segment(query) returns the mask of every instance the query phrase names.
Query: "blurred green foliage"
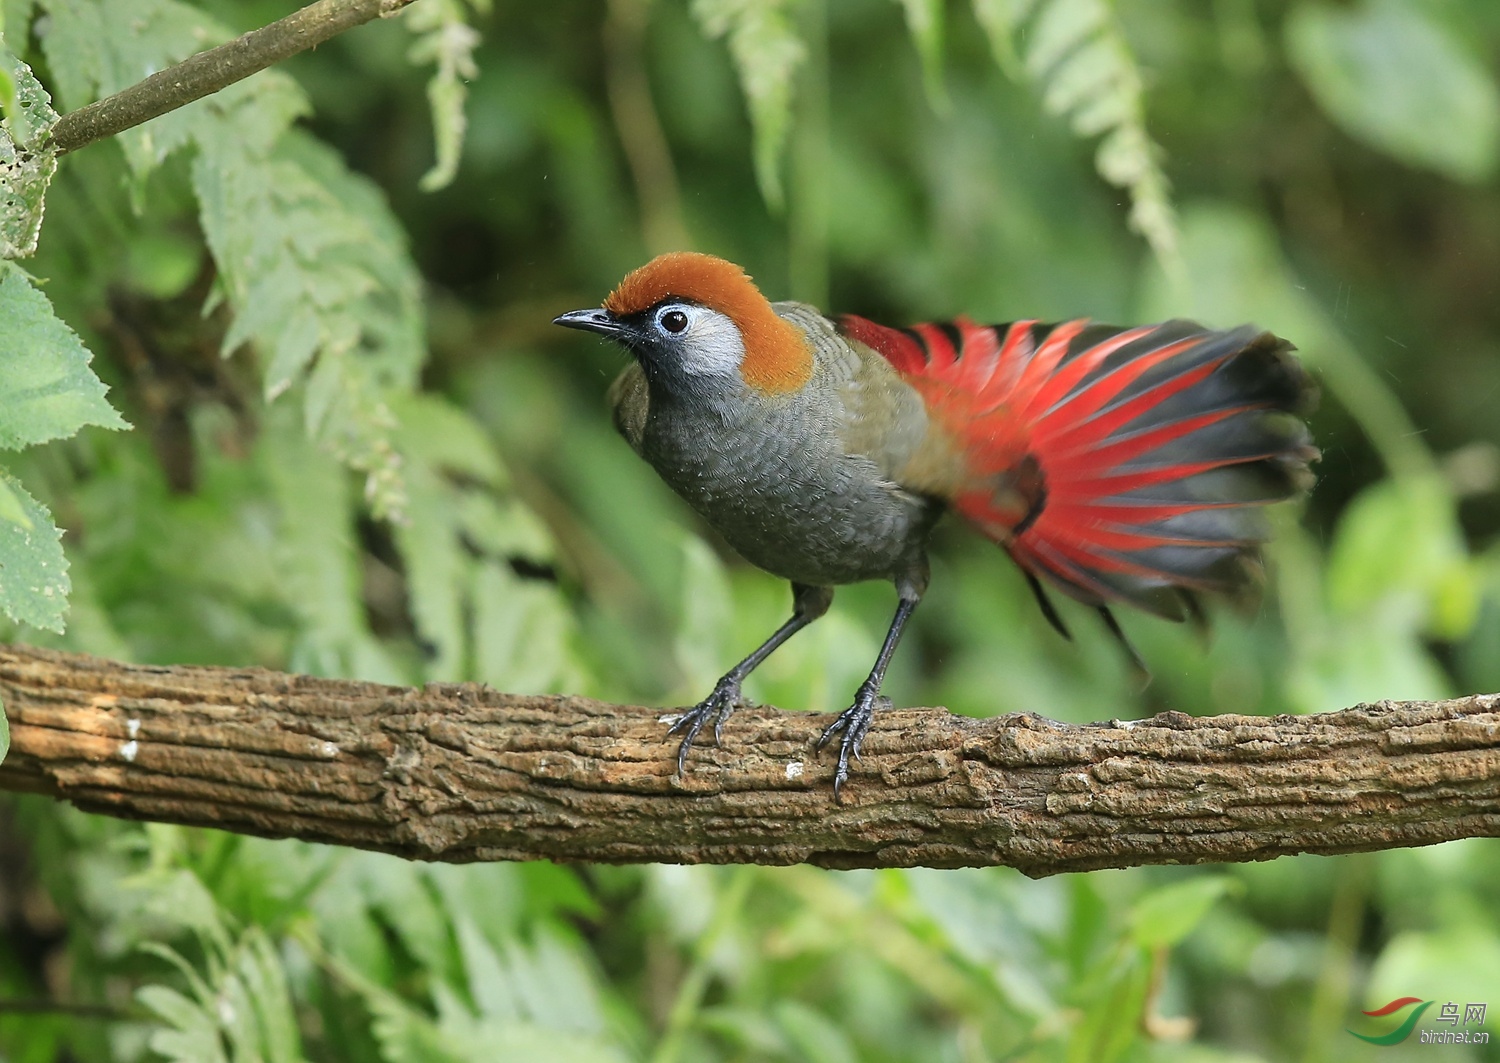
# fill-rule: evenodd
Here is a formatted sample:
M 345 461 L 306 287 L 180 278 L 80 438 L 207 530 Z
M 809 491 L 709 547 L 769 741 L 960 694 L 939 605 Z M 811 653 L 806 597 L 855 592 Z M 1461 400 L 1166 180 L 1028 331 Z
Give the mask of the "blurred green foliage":
M 612 433 L 601 400 L 620 355 L 548 325 L 555 312 L 591 304 L 648 254 L 686 243 L 744 262 L 768 292 L 894 322 L 947 317 L 1253 320 L 1293 339 L 1323 384 L 1321 483 L 1301 512 L 1286 506 L 1270 556 L 1271 590 L 1257 616 L 1219 615 L 1212 644 L 1152 619 L 1125 618 L 1157 678 L 1143 693 L 1103 634 L 1064 644 L 1038 617 L 1022 582 L 994 548 L 954 527 L 941 532 L 933 587 L 887 686 L 898 701 L 1086 720 L 1160 711 L 1279 713 L 1500 687 L 1500 195 L 1500 9 L 1490 0 L 903 0 L 565 0 L 549 5 L 432 0 L 51 167 L 49 91 L 66 110 L 292 8 L 283 0 L 0 0 L 0 253 L 0 323 L 0 604 L 7 636 L 145 662 L 253 664 L 406 683 L 450 679 L 666 704 L 691 702 L 786 614 L 785 587 L 731 558 Z M 424 866 L 364 853 L 86 817 L 44 801 L 0 796 L 0 1060 L 350 1061 L 607 1060 L 1302 1061 L 1420 1058 L 1420 1044 L 1377 1049 L 1343 1033 L 1359 1011 L 1402 995 L 1500 1006 L 1500 853 L 1491 842 L 1221 868 L 1134 869 L 1031 882 L 1005 870 L 826 873 L 807 868 Z M 889 587 L 843 589 L 832 612 L 754 675 L 750 695 L 788 707 L 839 709 L 866 671 L 890 610 Z M 1494 1048 L 1445 1046 L 1453 1059 L 1500 1059 Z

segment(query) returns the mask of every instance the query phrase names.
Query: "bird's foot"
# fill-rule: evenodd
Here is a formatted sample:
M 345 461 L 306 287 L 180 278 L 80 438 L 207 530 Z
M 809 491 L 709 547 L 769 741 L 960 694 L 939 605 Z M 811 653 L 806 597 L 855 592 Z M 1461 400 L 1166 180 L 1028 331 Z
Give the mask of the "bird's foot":
M 891 700 L 880 695 L 878 686 L 867 683 L 861 685 L 850 708 L 846 709 L 821 735 L 815 747 L 819 752 L 838 734 L 842 733 L 837 767 L 834 779 L 834 796 L 836 801 L 840 800 L 841 789 L 848 776 L 848 768 L 850 757 L 858 760 L 860 747 L 869 728 L 876 708 L 890 708 Z
M 718 681 L 714 689 L 706 698 L 680 717 L 668 730 L 667 737 L 678 734 L 683 734 L 677 757 L 677 775 L 683 774 L 688 754 L 699 733 L 708 722 L 712 721 L 715 746 L 720 745 L 722 726 L 742 701 L 741 680 L 733 675 L 726 675 Z

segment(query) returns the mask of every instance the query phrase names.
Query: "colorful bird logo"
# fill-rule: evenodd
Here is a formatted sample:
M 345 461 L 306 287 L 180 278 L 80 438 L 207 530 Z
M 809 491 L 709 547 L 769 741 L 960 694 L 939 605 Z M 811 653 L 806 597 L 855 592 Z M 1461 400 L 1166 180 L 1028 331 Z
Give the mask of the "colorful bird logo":
M 1393 1014 L 1414 1004 L 1418 1005 L 1397 1028 L 1383 1035 L 1371 1036 L 1347 1030 L 1352 1036 L 1375 1045 L 1388 1046 L 1397 1044 L 1408 1038 L 1422 1015 L 1434 1001 L 1422 1001 L 1416 997 L 1403 997 L 1394 1000 L 1378 1009 L 1361 1013 L 1370 1017 L 1382 1017 Z

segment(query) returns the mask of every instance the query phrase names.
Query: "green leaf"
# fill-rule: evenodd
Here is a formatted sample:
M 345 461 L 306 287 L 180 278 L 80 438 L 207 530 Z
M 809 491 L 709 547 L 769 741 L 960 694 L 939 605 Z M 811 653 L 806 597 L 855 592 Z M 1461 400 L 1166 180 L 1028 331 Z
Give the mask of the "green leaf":
M 149 1042 L 151 1049 L 173 1063 L 228 1063 L 215 1018 L 201 1005 L 174 989 L 160 985 L 147 985 L 137 991 L 135 999 L 169 1026 L 152 1032 Z
M 300 1036 L 285 969 L 280 955 L 265 933 L 258 928 L 252 928 L 243 935 L 234 952 L 234 965 L 229 983 L 235 991 L 236 1017 L 239 1021 L 235 1042 L 237 1058 L 258 1063 L 302 1063 Z
M 1227 876 L 1199 876 L 1151 891 L 1134 904 L 1130 918 L 1130 934 L 1135 943 L 1147 948 L 1168 947 L 1178 944 L 1193 930 L 1216 902 L 1238 884 Z
M 61 547 L 61 534 L 52 521 L 47 509 L 1 468 L 0 484 L 20 505 L 25 521 L 0 521 L 0 609 L 14 621 L 62 633 L 69 589 L 68 563 Z
M 325 964 L 338 980 L 360 995 L 371 1015 L 371 1031 L 379 1046 L 382 1058 L 390 1063 L 469 1063 L 477 1059 L 518 1060 L 544 1059 L 554 1063 L 624 1063 L 625 1054 L 596 1035 L 542 1027 L 525 1021 L 476 1018 L 449 987 L 439 982 L 432 991 L 440 1018 L 436 1022 L 394 993 L 378 985 L 350 965 L 334 957 L 326 957 Z M 558 1000 L 558 1006 L 566 1008 L 567 1000 Z
M 0 520 L 8 521 L 17 525 L 26 530 L 30 530 L 33 525 L 24 505 L 7 483 L 0 481 Z
M 371 634 L 360 596 L 359 559 L 354 533 L 354 504 L 346 470 L 297 432 L 289 412 L 273 406 L 257 451 L 257 460 L 269 482 L 280 513 L 278 567 L 299 617 L 301 628 L 291 667 L 314 674 L 399 682 L 405 678 Z
M 51 106 L 51 99 L 27 66 L 6 49 L 4 37 L 0 34 L 0 259 L 24 258 L 35 251 L 43 215 L 45 194 L 56 167 L 55 150 L 45 140 L 58 116 Z
M 105 399 L 106 388 L 90 368 L 91 355 L 71 329 L 54 315 L 50 303 L 18 267 L 0 262 L 0 448 L 15 449 L 73 435 L 85 424 L 117 429 L 129 427 Z
M 475 659 L 475 677 L 509 692 L 524 693 L 554 692 L 574 686 L 574 666 L 568 644 L 574 621 L 554 585 L 542 581 L 517 578 L 504 563 L 486 561 L 478 565 L 473 592 Z
M 152 1050 L 176 1062 L 201 1063 L 223 1059 L 226 1063 L 303 1063 L 293 1005 L 280 955 L 261 929 L 252 926 L 233 942 L 223 931 L 203 937 L 206 954 L 196 967 L 172 948 L 150 941 L 141 948 L 169 962 L 181 974 L 191 989 L 191 997 L 165 985 L 147 986 L 137 991 L 137 1000 L 165 1023 L 167 1028 L 154 1030 L 149 1041 Z M 182 868 L 172 874 L 199 882 L 192 873 Z M 220 921 L 215 901 L 208 899 L 216 925 Z
M 694 0 L 691 10 L 707 35 L 715 38 L 725 36 L 747 100 L 754 136 L 755 173 L 763 196 L 773 207 L 779 208 L 783 201 L 781 162 L 790 128 L 794 76 L 806 57 L 806 49 L 794 29 L 789 12 L 795 0 Z
M 33 10 L 36 0 L 0 0 L 0 35 L 9 32 L 12 40 L 25 41 L 29 35 Z
M 410 454 L 404 471 L 410 502 L 408 518 L 393 529 L 406 570 L 408 607 L 417 630 L 429 653 L 423 668 L 429 679 L 452 682 L 468 678 L 465 662 L 467 647 L 465 616 L 466 599 L 473 588 L 473 563 L 455 529 L 460 494 L 422 454 Z M 409 424 L 403 422 L 403 438 L 413 437 Z
M 675 661 L 691 691 L 711 689 L 724 670 L 727 654 L 726 644 L 733 616 L 733 597 L 723 564 L 708 545 L 695 536 L 683 540 L 680 607 L 681 613 L 673 648 Z M 699 698 L 704 694 L 688 695 Z
M 424 668 L 429 679 L 448 681 L 477 677 L 509 687 L 551 688 L 563 673 L 567 619 L 554 586 L 515 578 L 508 570 L 512 557 L 545 562 L 554 554 L 547 529 L 516 500 L 497 495 L 507 476 L 494 447 L 477 422 L 463 410 L 433 396 L 406 396 L 394 404 L 401 426 L 395 438 L 405 460 L 403 469 L 411 504 L 407 520 L 393 529 L 406 567 L 409 607 L 418 632 L 430 652 Z M 477 663 L 469 667 L 470 641 L 476 642 Z M 476 631 L 472 640 L 467 621 L 472 618 Z
M 1355 138 L 1410 165 L 1431 169 L 1460 181 L 1477 183 L 1494 174 L 1500 157 L 1500 93 L 1485 66 L 1467 46 L 1444 28 L 1425 6 L 1397 0 L 1368 0 L 1350 6 L 1307 2 L 1291 10 L 1286 23 L 1287 56 L 1323 110 Z
M 1358 495 L 1342 515 L 1329 557 L 1326 578 L 1330 606 L 1347 617 L 1359 618 L 1377 609 L 1388 614 L 1394 610 L 1406 619 L 1401 626 L 1410 631 L 1426 625 L 1429 632 L 1447 640 L 1463 637 L 1478 615 L 1479 595 L 1452 494 L 1438 475 L 1384 480 Z
M 393 406 L 402 426 L 399 438 L 403 452 L 421 458 L 432 465 L 489 486 L 498 486 L 504 481 L 504 471 L 493 444 L 480 424 L 464 410 L 441 398 L 424 393 L 401 397 Z

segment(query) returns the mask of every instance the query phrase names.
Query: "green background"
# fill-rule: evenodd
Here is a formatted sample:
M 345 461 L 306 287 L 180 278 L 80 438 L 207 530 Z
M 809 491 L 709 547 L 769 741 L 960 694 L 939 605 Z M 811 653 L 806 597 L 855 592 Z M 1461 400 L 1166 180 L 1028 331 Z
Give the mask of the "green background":
M 1265 604 L 1251 617 L 1218 613 L 1212 643 L 1152 618 L 1121 617 L 1156 676 L 1144 692 L 1088 611 L 1064 606 L 1078 643 L 1058 639 L 999 550 L 953 523 L 939 531 L 932 587 L 886 683 L 895 700 L 983 716 L 1022 710 L 1073 721 L 1178 711 L 1273 714 L 1500 689 L 1500 89 L 1500 6 L 1489 0 L 974 0 L 655 0 L 468 3 L 422 0 L 399 18 L 361 28 L 208 101 L 60 160 L 37 253 L 0 274 L 0 605 L 4 637 L 146 662 L 247 664 L 406 683 L 454 679 L 665 705 L 691 703 L 786 614 L 786 586 L 732 558 L 612 432 L 602 399 L 621 354 L 549 323 L 557 312 L 596 304 L 623 273 L 659 250 L 688 245 L 742 262 L 768 292 L 896 324 L 940 318 L 1254 321 L 1292 339 L 1321 383 L 1319 484 L 1306 502 L 1279 508 Z M 1357 1015 L 1399 996 L 1500 1006 L 1500 853 L 1492 842 L 1226 867 L 1131 869 L 1032 881 L 1006 870 L 827 873 L 805 868 L 427 866 L 361 853 L 87 817 L 40 800 L 0 794 L 0 999 L 34 1006 L 0 1013 L 0 1060 L 600 1060 L 1305 1061 L 1424 1058 L 1430 1046 L 1373 1047 L 1347 1035 L 1396 1026 Z M 65 112 L 293 5 L 222 0 L 3 0 L 5 39 Z M 894 602 L 889 586 L 842 589 L 831 615 L 783 649 L 747 684 L 750 696 L 789 708 L 841 709 L 868 669 Z M 6 397 L 25 368 L 51 374 L 52 406 Z M 1500 1059 L 1496 1050 L 1443 1046 L 1446 1059 Z

